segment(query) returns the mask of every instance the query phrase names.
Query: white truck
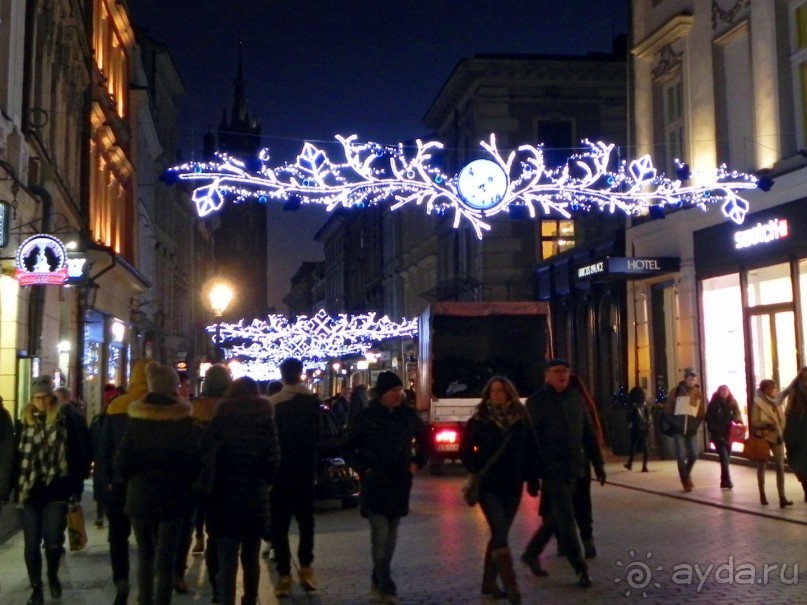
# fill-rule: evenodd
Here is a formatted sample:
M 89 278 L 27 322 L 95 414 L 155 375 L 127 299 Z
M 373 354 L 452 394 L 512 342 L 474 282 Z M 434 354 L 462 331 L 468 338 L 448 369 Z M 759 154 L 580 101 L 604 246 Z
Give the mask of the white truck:
M 502 375 L 510 379 L 524 399 L 543 384 L 543 365 L 553 352 L 549 304 L 542 302 L 436 302 L 427 307 L 419 318 L 418 369 L 416 389 L 418 410 L 431 427 L 433 444 L 430 466 L 432 474 L 441 474 L 444 462 L 457 461 L 463 428 L 479 402 L 483 387 L 491 376 Z

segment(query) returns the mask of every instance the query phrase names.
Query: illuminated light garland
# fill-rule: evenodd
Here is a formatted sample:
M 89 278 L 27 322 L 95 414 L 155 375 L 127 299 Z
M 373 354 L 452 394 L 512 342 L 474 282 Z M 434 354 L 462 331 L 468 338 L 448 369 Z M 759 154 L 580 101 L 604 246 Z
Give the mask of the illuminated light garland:
M 299 316 L 293 321 L 280 314 L 268 315 L 266 320 L 254 320 L 246 326 L 242 320 L 236 323 L 221 323 L 218 327 L 221 340 L 237 343 L 224 349 L 227 357 L 240 359 L 249 369 L 250 375 L 272 375 L 285 358 L 294 357 L 302 361 L 307 369 L 324 368 L 327 360 L 353 354 L 365 354 L 376 342 L 397 337 L 409 337 L 417 334 L 417 319 L 404 320 L 400 323 L 392 322 L 386 315 L 377 320 L 374 313 L 352 316 L 344 314 L 330 316 L 322 309 L 313 316 Z M 217 325 L 206 326 L 206 332 L 216 335 Z
M 707 206 L 719 203 L 725 216 L 740 225 L 749 209 L 749 203 L 736 192 L 756 188 L 762 184 L 752 175 L 727 170 L 725 165 L 710 173 L 691 173 L 687 165 L 678 163 L 678 179 L 672 180 L 657 172 L 649 154 L 628 163 L 613 158 L 614 144 L 585 142 L 589 150 L 571 156 L 565 164 L 556 168 L 546 167 L 541 145 L 523 145 L 503 158 L 496 146 L 495 135 L 491 134 L 489 142 L 479 142 L 486 158 L 467 164 L 458 175 L 450 177 L 428 162 L 444 148 L 441 142 L 417 140 L 414 154 L 407 157 L 403 144 L 395 146 L 356 142 L 356 135 L 335 137 L 342 146 L 345 159 L 341 162 L 332 161 L 324 150 L 306 141 L 295 163 L 270 168 L 268 150 L 263 150 L 256 159 L 246 163 L 224 154 L 218 154 L 218 162 L 191 162 L 169 169 L 164 175 L 166 182 L 173 179 L 206 183 L 194 189 L 192 197 L 201 218 L 219 210 L 229 198 L 237 204 L 254 198 L 262 203 L 281 199 L 294 206 L 311 203 L 324 204 L 329 212 L 339 207 L 367 206 L 392 199 L 392 211 L 410 204 L 424 207 L 428 214 L 454 212 L 454 227 L 469 221 L 479 238 L 490 228 L 489 217 L 512 208 L 525 207 L 531 218 L 554 213 L 569 219 L 573 212 L 596 209 L 613 213 L 618 210 L 630 215 L 646 215 L 670 207 L 693 206 L 706 210 Z M 483 203 L 475 200 L 473 191 L 462 187 L 463 171 L 474 165 L 487 169 L 491 182 L 494 175 L 489 166 L 498 166 L 504 176 L 494 183 Z M 691 178 L 698 184 L 684 185 Z

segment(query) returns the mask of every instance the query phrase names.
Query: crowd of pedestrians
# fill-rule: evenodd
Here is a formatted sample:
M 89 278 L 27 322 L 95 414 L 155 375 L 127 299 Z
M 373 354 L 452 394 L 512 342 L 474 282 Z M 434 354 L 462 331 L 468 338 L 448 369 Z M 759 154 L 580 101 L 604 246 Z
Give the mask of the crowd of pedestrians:
M 130 591 L 129 541 L 133 532 L 137 547 L 138 605 L 170 604 L 173 592 L 187 592 L 184 576 L 189 552 L 204 554 L 214 603 L 235 604 L 238 567 L 243 575 L 242 605 L 258 603 L 261 539 L 271 543 L 278 579 L 273 590 L 278 598 L 289 597 L 294 582 L 289 534 L 292 518 L 298 527 L 298 581 L 303 591 L 316 592 L 314 496 L 324 405 L 302 382 L 303 363 L 290 357 L 280 365 L 282 381 L 273 385 L 268 397 L 251 378 L 232 379 L 227 366 L 216 364 L 207 371 L 201 396 L 190 401 L 189 387 L 173 368 L 146 359 L 134 363 L 128 390 L 107 388 L 101 412 L 88 426 L 69 389 L 55 388 L 49 375 L 34 378 L 17 427 L 0 400 L 0 504 L 14 497 L 21 511 L 25 562 L 32 591 L 26 605 L 43 605 L 46 589 L 54 600 L 63 594 L 58 570 L 63 553 L 69 506 L 80 499 L 94 461 L 93 496 L 96 501 L 96 526 L 107 524 L 111 571 L 116 591 L 114 605 L 126 605 Z M 603 457 L 604 435 L 595 403 L 566 360 L 552 359 L 545 364 L 544 386 L 522 403 L 515 385 L 503 375 L 490 378 L 462 434 L 460 454 L 478 489 L 477 500 L 491 533 L 483 554 L 481 594 L 515 604 L 522 602 L 508 536 L 524 492 L 541 497 L 539 526 L 518 558 L 536 576 L 546 576 L 540 557 L 552 537 L 574 570 L 579 587 L 591 586 L 586 560 L 595 557 L 591 495 L 592 474 L 602 486 L 606 480 Z M 401 520 L 407 515 L 414 474 L 428 462 L 432 447 L 430 433 L 407 397 L 401 379 L 392 371 L 382 371 L 369 391 L 359 373 L 329 404 L 343 435 L 337 448 L 361 479 L 360 512 L 370 525 L 371 592 L 381 603 L 396 603 L 398 590 L 391 570 Z M 730 463 L 732 444 L 745 429 L 737 402 L 726 385 L 717 388 L 707 407 L 694 370 L 688 367 L 664 406 L 671 419 L 679 475 L 684 491 L 692 491 L 698 431 L 704 419 L 721 464 L 720 488 L 731 489 Z M 785 493 L 785 458 L 807 494 L 807 373 L 805 367 L 781 393 L 772 379 L 761 380 L 749 414 L 749 430 L 768 445 L 774 466 L 780 507 L 792 506 Z M 642 389 L 636 386 L 628 396 L 627 418 L 632 436 L 626 469 L 631 470 L 634 454 L 642 454 L 642 471 L 648 471 L 648 434 L 653 420 Z M 757 463 L 760 503 L 766 506 L 765 480 L 766 459 Z

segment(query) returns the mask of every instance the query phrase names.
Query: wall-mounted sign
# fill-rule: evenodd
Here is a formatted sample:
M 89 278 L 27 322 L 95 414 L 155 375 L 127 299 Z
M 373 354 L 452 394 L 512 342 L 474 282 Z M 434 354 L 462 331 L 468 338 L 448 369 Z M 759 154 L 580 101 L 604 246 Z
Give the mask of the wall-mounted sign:
M 673 257 L 610 257 L 599 261 L 593 262 L 578 268 L 576 274 L 578 279 L 589 279 L 600 276 L 635 278 L 680 271 L 680 259 Z
M 577 275 L 578 279 L 588 278 L 597 275 L 602 274 L 606 272 L 606 261 L 599 261 L 577 268 Z
M 66 266 L 68 275 L 67 276 L 66 284 L 75 286 L 84 285 L 88 282 L 88 276 L 90 265 L 87 261 L 86 252 L 70 251 L 67 254 Z
M 758 222 L 752 227 L 737 231 L 734 234 L 735 249 L 743 249 L 765 244 L 788 237 L 789 233 L 788 223 L 787 219 L 781 218 L 772 218 L 764 223 Z
M 63 285 L 68 276 L 67 263 L 67 252 L 62 242 L 53 236 L 44 234 L 38 234 L 27 239 L 21 244 L 16 253 L 16 278 L 21 286 L 38 285 Z
M 11 207 L 9 203 L 4 201 L 0 201 L 0 248 L 7 246 L 9 242 L 9 238 L 11 218 Z

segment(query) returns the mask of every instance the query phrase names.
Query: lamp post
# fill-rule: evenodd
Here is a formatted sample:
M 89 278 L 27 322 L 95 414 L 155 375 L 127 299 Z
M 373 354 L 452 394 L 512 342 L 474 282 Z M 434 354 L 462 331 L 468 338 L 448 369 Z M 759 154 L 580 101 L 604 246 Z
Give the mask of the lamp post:
M 222 317 L 233 297 L 233 290 L 229 285 L 223 282 L 219 282 L 214 284 L 210 291 L 209 296 L 211 307 L 216 318 L 216 353 L 217 361 L 223 361 L 223 351 L 221 345 L 221 339 L 220 330 Z

